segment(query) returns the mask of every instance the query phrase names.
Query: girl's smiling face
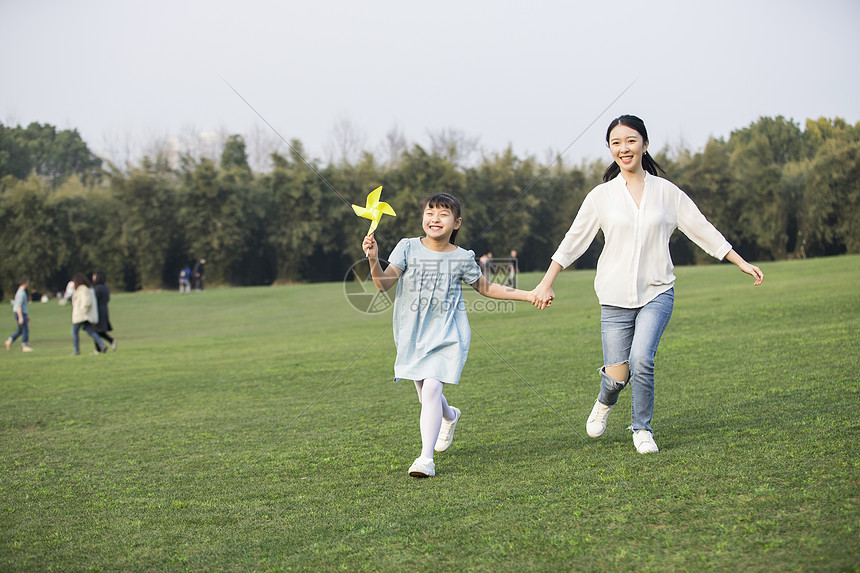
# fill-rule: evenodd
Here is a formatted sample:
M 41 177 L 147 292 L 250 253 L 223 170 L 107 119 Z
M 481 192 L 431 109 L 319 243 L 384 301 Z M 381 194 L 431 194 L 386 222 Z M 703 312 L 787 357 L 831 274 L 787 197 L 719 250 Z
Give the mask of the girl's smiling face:
M 451 209 L 444 207 L 434 207 L 428 205 L 424 210 L 422 224 L 423 229 L 427 237 L 431 240 L 448 243 L 452 233 L 459 228 L 462 222 L 462 218 L 456 217 Z
M 608 144 L 612 157 L 621 170 L 625 172 L 638 174 L 643 171 L 642 162 L 642 158 L 648 147 L 648 143 L 638 131 L 625 125 L 619 124 L 611 130 Z

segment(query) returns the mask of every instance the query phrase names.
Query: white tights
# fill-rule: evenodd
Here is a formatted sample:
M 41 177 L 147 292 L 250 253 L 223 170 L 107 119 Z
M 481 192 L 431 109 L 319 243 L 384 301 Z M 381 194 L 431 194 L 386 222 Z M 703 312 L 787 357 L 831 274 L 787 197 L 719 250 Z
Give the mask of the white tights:
M 421 457 L 432 459 L 435 445 L 439 435 L 443 417 L 451 421 L 456 415 L 448 404 L 443 394 L 443 383 L 435 379 L 428 378 L 415 383 L 421 405 L 420 426 L 422 441 L 422 450 Z

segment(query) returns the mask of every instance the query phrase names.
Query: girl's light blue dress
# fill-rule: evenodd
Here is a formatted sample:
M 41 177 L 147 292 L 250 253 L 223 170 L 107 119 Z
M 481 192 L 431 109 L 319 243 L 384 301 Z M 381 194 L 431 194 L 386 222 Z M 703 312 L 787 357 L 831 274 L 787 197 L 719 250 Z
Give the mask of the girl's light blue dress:
M 418 238 L 401 239 L 392 252 L 388 261 L 404 271 L 398 281 L 394 304 L 393 319 L 394 340 L 397 351 L 395 363 L 395 382 L 403 379 L 420 380 L 432 378 L 451 384 L 458 384 L 468 354 L 471 333 L 462 292 L 462 283 L 472 284 L 482 276 L 473 252 L 458 247 L 454 252 L 436 252 L 425 247 Z

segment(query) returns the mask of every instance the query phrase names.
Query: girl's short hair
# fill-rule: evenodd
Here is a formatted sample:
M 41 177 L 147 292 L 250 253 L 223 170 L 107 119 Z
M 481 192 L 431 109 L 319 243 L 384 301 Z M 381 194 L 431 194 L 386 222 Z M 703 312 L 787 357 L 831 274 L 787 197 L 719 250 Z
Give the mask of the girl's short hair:
M 421 204 L 421 210 L 422 212 L 429 207 L 434 208 L 445 208 L 451 210 L 455 218 L 461 218 L 461 204 L 455 197 L 447 193 L 437 193 L 424 199 Z M 455 241 L 458 229 L 454 229 L 449 240 L 450 244 L 455 244 Z
M 606 136 L 606 142 L 608 146 L 611 132 L 618 124 L 636 130 L 642 137 L 645 144 L 649 142 L 647 131 L 644 121 L 638 117 L 633 115 L 621 115 L 613 120 L 607 129 Z M 647 172 L 655 176 L 665 175 L 665 172 L 659 164 L 654 160 L 650 154 L 646 151 L 643 155 L 642 162 L 643 169 Z M 607 168 L 603 175 L 603 181 L 607 182 L 616 177 L 620 172 L 620 167 L 613 161 Z
M 106 275 L 104 271 L 100 270 L 95 272 L 93 276 L 93 283 L 96 285 L 101 285 L 106 283 Z

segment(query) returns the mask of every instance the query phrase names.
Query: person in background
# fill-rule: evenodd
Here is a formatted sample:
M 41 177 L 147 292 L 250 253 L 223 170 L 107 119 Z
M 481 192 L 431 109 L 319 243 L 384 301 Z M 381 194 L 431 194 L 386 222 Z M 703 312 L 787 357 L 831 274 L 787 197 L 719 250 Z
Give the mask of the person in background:
M 193 274 L 194 285 L 195 291 L 202 292 L 204 285 L 204 266 L 206 262 L 205 258 L 201 258 L 195 263 L 192 274 Z
M 13 342 L 20 336 L 22 340 L 22 349 L 25 353 L 34 351 L 29 345 L 29 320 L 28 305 L 29 299 L 27 291 L 29 284 L 29 279 L 25 277 L 20 280 L 13 303 L 13 314 L 16 321 L 17 327 L 16 331 L 5 341 L 6 350 L 9 351 Z
M 508 273 L 507 286 L 511 287 L 516 288 L 517 282 L 518 268 L 517 250 L 510 250 L 510 256 L 508 269 Z
M 117 347 L 117 340 L 107 333 L 113 329 L 109 317 L 109 310 L 108 306 L 110 299 L 110 290 L 106 282 L 106 277 L 104 271 L 98 271 L 92 276 L 96 299 L 98 315 L 98 321 L 94 326 L 96 333 L 105 341 L 110 344 L 111 351 L 116 351 Z M 98 343 L 95 350 L 99 350 Z
M 191 285 L 190 281 L 192 273 L 190 268 L 187 264 L 179 273 L 179 290 L 180 294 L 191 294 Z
M 72 356 L 80 355 L 79 342 L 79 332 L 82 328 L 94 341 L 98 349 L 93 354 L 102 354 L 108 351 L 109 347 L 94 330 L 93 325 L 98 323 L 98 314 L 96 298 L 90 282 L 84 274 L 78 272 L 73 279 L 75 286 L 75 292 L 72 298 L 73 307 L 72 316 L 72 331 L 73 351 Z
M 67 284 L 64 292 L 61 297 L 59 301 L 59 305 L 64 306 L 71 300 L 75 290 L 74 281 L 70 280 Z

